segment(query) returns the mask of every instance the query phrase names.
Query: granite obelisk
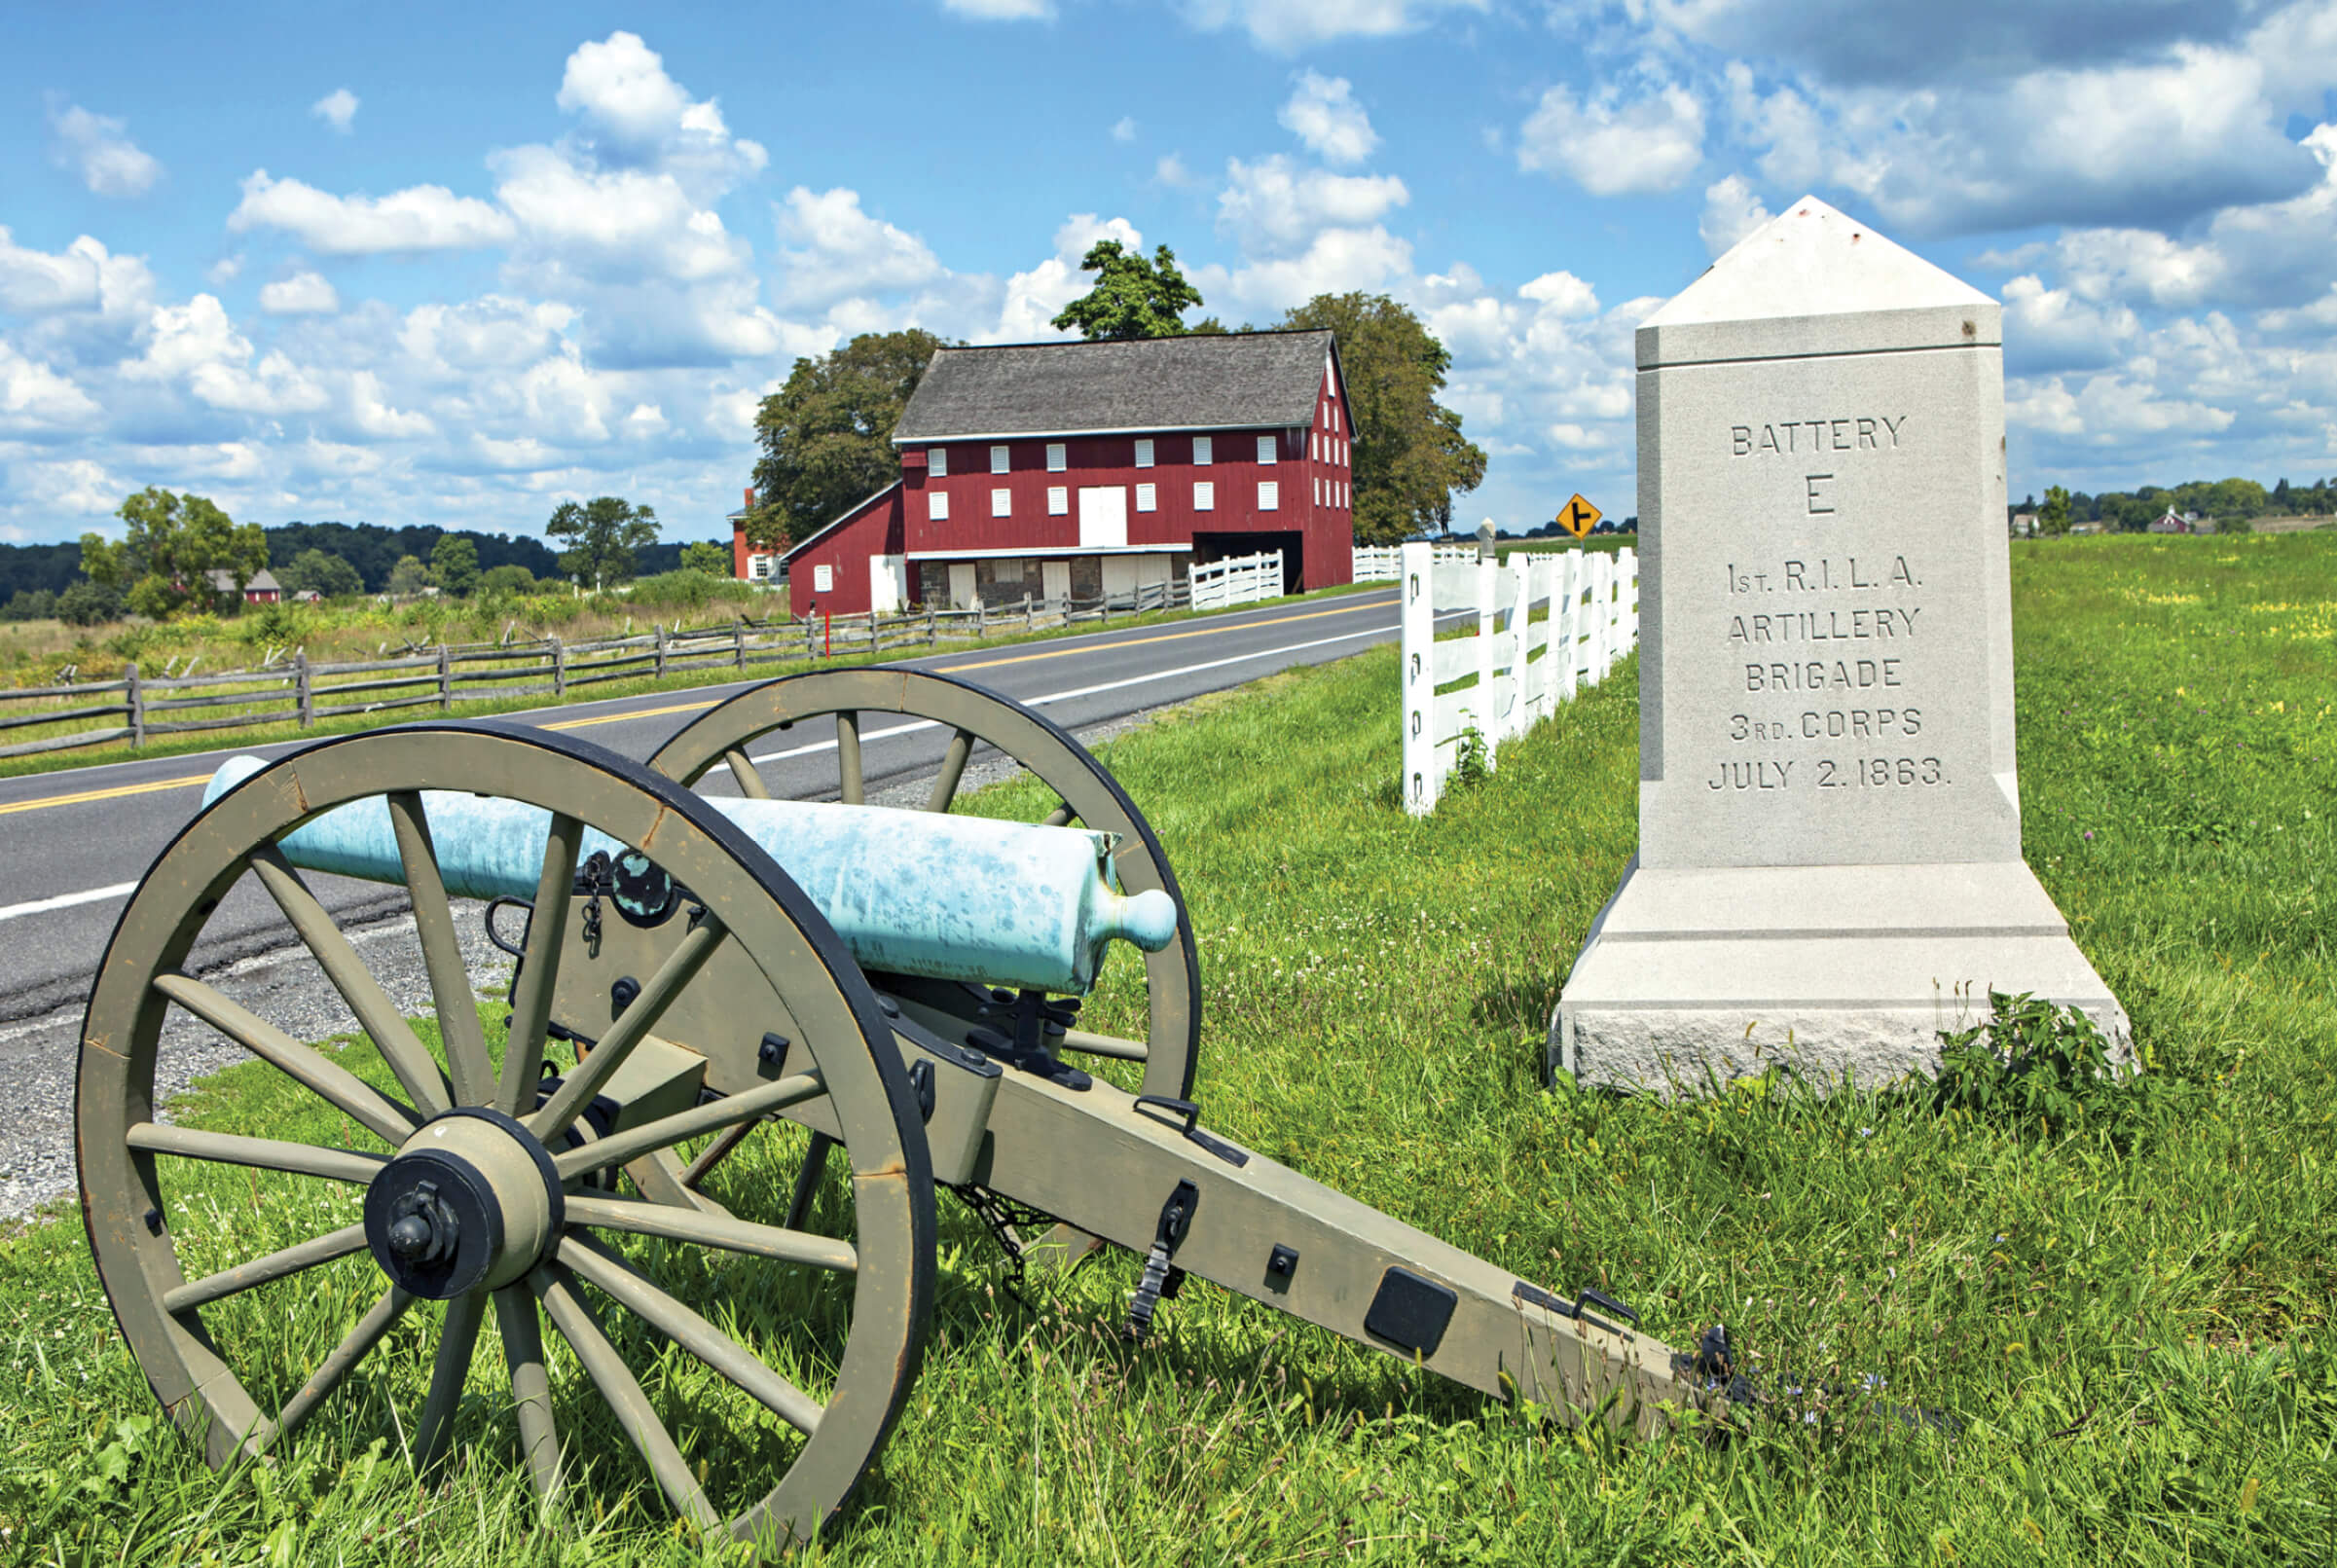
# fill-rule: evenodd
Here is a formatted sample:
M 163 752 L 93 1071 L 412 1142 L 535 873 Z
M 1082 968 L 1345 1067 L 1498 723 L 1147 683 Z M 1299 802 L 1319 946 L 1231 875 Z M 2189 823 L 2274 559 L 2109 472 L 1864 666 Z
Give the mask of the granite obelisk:
M 1739 243 L 1637 329 L 1641 626 L 1640 850 L 1574 965 L 1550 1032 L 1551 1060 L 1588 1081 L 1692 1088 L 1786 1061 L 1806 1075 L 1874 1083 L 1937 1062 L 1938 1034 L 1986 1016 L 1989 991 L 2028 992 L 2083 1007 L 2120 1040 L 2128 1021 L 2022 857 L 2015 752 L 2000 308 L 1982 293 L 1814 199 L 1805 199 Z

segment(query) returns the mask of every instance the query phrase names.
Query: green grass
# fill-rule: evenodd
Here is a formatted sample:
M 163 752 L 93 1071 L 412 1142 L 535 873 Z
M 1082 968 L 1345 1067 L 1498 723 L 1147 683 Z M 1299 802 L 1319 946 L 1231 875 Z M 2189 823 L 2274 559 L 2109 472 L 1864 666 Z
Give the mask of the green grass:
M 1624 1441 L 1534 1422 L 1203 1286 L 1166 1306 L 1152 1346 L 1117 1342 L 1132 1260 L 1091 1268 L 1029 1310 L 1000 1293 L 977 1232 L 949 1203 L 934 1336 L 903 1423 L 821 1560 L 860 1563 L 2281 1563 L 2337 1557 L 2337 1366 L 2328 1335 L 2337 1210 L 2337 1005 L 2328 986 L 2337 915 L 2337 538 L 2058 540 L 2015 552 L 2026 849 L 2129 1010 L 2153 1072 L 2188 1089 L 2183 1111 L 2126 1140 L 2082 1123 L 2062 1134 L 1932 1114 L 1914 1094 L 1812 1095 L 1774 1079 L 1673 1106 L 1537 1085 L 1535 1064 L 1558 984 L 1633 844 L 1636 720 L 1631 666 L 1502 752 L 1493 778 L 1416 823 L 1397 808 L 1394 651 L 1285 675 L 1114 743 L 1105 757 L 1157 824 L 1192 901 L 1209 999 L 1200 1089 L 1212 1126 L 1530 1278 L 1619 1293 L 1675 1344 L 1722 1319 L 1771 1383 L 1877 1375 L 1896 1400 L 1959 1415 L 1960 1435 L 1912 1429 L 1850 1398 L 1726 1443 Z M 499 1423 L 448 1488 L 422 1493 L 403 1467 L 386 1405 L 368 1394 L 274 1472 L 214 1477 L 153 1417 L 68 1221 L 0 1243 L 10 1372 L 0 1410 L 0 1555 L 67 1562 L 685 1563 L 722 1556 L 682 1537 L 604 1430 L 599 1513 L 537 1530 Z M 236 1174 L 208 1188 L 183 1222 L 231 1258 L 319 1218 Z M 188 1115 L 269 1114 L 265 1069 L 219 1079 Z M 776 1354 L 818 1358 L 822 1304 L 805 1297 L 766 1331 Z M 250 1324 L 312 1358 L 340 1325 L 314 1312 Z M 749 1424 L 711 1462 L 740 1482 L 778 1450 Z M 1132 1000 L 1118 973 L 1090 1010 L 1123 1019 Z M 976 797 L 986 810 L 1027 809 L 1011 789 Z M 701 1397 L 676 1375 L 660 1398 Z

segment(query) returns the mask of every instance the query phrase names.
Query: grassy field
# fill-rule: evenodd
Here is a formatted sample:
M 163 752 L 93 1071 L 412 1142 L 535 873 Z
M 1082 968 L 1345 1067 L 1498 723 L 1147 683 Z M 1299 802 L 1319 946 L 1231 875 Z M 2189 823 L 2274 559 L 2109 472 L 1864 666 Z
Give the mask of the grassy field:
M 1771 1386 L 1832 1380 L 1956 1415 L 1959 1431 L 1913 1428 L 1855 1396 L 1769 1415 L 1734 1441 L 1622 1441 L 1532 1421 L 1199 1285 L 1166 1307 L 1150 1348 L 1117 1340 L 1133 1261 L 1088 1269 L 1030 1308 L 1004 1295 L 977 1227 L 945 1202 L 943 1274 L 925 1372 L 879 1469 L 816 1560 L 861 1563 L 2277 1563 L 2337 1558 L 2337 1360 L 2328 1337 L 2337 1212 L 2337 538 L 2056 540 L 2015 551 L 2026 851 L 2132 1015 L 2161 1100 L 2110 1096 L 2059 1131 L 1934 1113 L 1919 1093 L 1817 1096 L 1774 1079 L 1675 1106 L 1536 1085 L 1542 1034 L 1567 966 L 1633 845 L 1636 720 L 1631 667 L 1502 753 L 1497 774 L 1417 823 L 1396 806 L 1393 650 L 1280 677 L 1114 743 L 1106 758 L 1159 827 L 1191 898 L 1209 1001 L 1200 1089 L 1212 1126 L 1531 1278 L 1620 1294 L 1675 1344 L 1723 1320 Z M 0 1242 L 9 1374 L 0 1406 L 0 1553 L 35 1562 L 673 1563 L 736 1559 L 685 1537 L 605 1428 L 570 1428 L 603 1468 L 592 1508 L 539 1530 L 483 1378 L 469 1428 L 483 1443 L 449 1484 L 423 1492 L 398 1457 L 413 1412 L 364 1392 L 279 1467 L 215 1477 L 156 1420 L 68 1220 Z M 226 1261 L 320 1222 L 239 1174 L 192 1192 L 176 1233 Z M 181 1117 L 250 1128 L 283 1098 L 281 1084 L 254 1066 L 219 1078 Z M 240 1327 L 312 1362 L 342 1320 L 277 1296 Z M 746 1485 L 770 1444 L 750 1429 L 708 1460 L 715 1483 Z M 412 1355 L 395 1342 L 367 1367 L 420 1400 Z M 1090 1014 L 1125 1013 L 1130 994 L 1109 979 Z M 355 1299 L 367 1263 L 312 1292 Z M 1028 812 L 1012 786 L 976 798 L 983 810 Z M 817 1326 L 817 1299 L 780 1303 Z

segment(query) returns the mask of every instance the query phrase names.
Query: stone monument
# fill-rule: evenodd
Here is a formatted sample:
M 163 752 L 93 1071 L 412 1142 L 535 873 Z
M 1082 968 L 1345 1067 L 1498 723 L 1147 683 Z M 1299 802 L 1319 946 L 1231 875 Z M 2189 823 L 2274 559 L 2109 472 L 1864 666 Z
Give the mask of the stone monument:
M 1636 335 L 1642 624 L 1639 851 L 1575 964 L 1552 1026 L 1550 1058 L 1587 1081 L 1693 1088 L 1787 1061 L 1806 1075 L 1874 1083 L 1937 1063 L 1938 1033 L 1986 1018 L 1990 989 L 2079 1005 L 2120 1042 L 2128 1021 L 2022 856 L 2015 751 L 2000 314 L 1995 301 L 1814 199 L 1803 200 L 1738 244 L 1640 326 Z

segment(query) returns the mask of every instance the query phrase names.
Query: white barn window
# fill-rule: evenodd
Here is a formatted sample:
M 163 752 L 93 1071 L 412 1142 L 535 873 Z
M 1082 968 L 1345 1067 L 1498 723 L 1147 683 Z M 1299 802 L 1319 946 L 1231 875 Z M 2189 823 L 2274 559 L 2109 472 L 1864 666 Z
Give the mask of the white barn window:
M 1004 488 L 996 488 L 991 491 L 991 502 L 990 515 L 995 518 L 1004 518 L 1011 516 L 1011 490 Z
M 1214 483 L 1210 481 L 1196 481 L 1193 487 L 1193 506 L 1196 511 L 1209 511 L 1214 509 Z
M 936 478 L 946 477 L 948 472 L 946 454 L 946 449 L 941 447 L 932 447 L 928 449 L 928 462 L 930 475 Z
M 1049 443 L 1046 447 L 1046 467 L 1048 472 L 1063 472 L 1067 470 L 1067 445 L 1063 443 Z
M 993 445 L 990 449 L 990 472 L 994 474 L 1004 474 L 1009 472 L 1009 448 L 1004 445 Z
M 1135 505 L 1138 512 L 1156 512 L 1156 485 L 1150 483 L 1142 483 L 1135 486 Z
M 1138 468 L 1150 468 L 1155 466 L 1154 450 L 1154 441 L 1150 438 L 1140 438 L 1134 442 L 1134 466 Z
M 1313 482 L 1314 504 L 1318 506 L 1324 504 L 1323 482 L 1318 476 Z
M 1047 510 L 1049 515 L 1056 516 L 1069 515 L 1069 487 L 1054 486 L 1047 489 Z
M 1213 437 L 1206 435 L 1198 435 L 1193 438 L 1193 463 L 1197 466 L 1207 466 L 1214 464 L 1214 450 Z
M 1279 510 L 1279 492 L 1278 481 L 1260 481 L 1258 489 L 1258 509 L 1261 511 Z
M 1268 434 L 1257 437 L 1257 460 L 1261 465 L 1272 465 L 1278 461 L 1278 437 Z
M 933 491 L 929 492 L 929 519 L 932 521 L 946 521 L 949 515 L 948 494 L 945 491 Z

